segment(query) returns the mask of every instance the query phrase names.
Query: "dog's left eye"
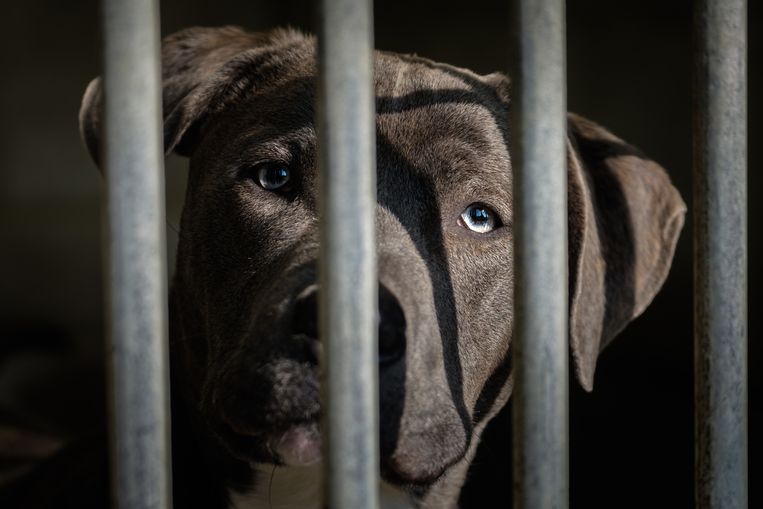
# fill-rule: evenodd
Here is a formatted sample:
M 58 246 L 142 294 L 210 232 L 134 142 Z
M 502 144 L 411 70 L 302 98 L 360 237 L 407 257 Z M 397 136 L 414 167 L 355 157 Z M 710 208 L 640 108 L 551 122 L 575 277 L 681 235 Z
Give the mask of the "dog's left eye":
M 290 177 L 290 172 L 288 167 L 282 163 L 263 163 L 257 167 L 256 172 L 257 181 L 263 189 L 271 191 L 282 189 L 288 184 Z
M 492 209 L 485 205 L 480 203 L 475 203 L 468 206 L 462 213 L 460 217 L 460 223 L 468 229 L 477 233 L 488 233 L 500 226 L 500 221 L 497 215 Z

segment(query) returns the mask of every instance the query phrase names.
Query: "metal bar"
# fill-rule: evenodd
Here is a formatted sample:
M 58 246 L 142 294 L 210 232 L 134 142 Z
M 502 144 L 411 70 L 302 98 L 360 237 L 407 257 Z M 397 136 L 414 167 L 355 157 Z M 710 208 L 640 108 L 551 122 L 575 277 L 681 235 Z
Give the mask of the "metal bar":
M 161 118 L 161 92 L 159 50 L 159 10 L 157 0 L 103 0 L 104 51 L 105 147 L 104 156 L 108 203 L 108 275 L 110 310 L 110 358 L 112 485 L 114 506 L 127 509 L 165 509 L 171 506 L 167 340 L 167 311 L 163 153 Z
M 326 491 L 327 507 L 334 509 L 378 508 L 378 453 L 377 280 L 374 225 L 376 200 L 375 116 L 373 76 L 373 23 L 372 0 L 323 0 L 319 38 L 320 70 L 318 115 L 321 192 L 319 203 L 321 220 L 320 284 L 320 311 L 321 333 L 325 346 L 323 360 L 325 373 L 322 385 L 325 405 L 323 428 L 324 450 L 327 454 L 324 486 Z
M 694 266 L 695 290 L 694 305 L 695 363 L 696 503 L 698 508 L 742 509 L 747 507 L 747 254 L 747 181 L 747 0 L 700 0 L 695 11 L 696 47 L 694 148 Z
M 564 0 L 517 0 L 515 16 L 519 36 L 518 83 L 515 105 L 513 152 L 515 231 L 514 265 L 516 273 L 514 350 L 516 365 L 513 409 L 514 429 L 514 506 L 521 509 L 550 508 L 566 508 L 568 504 L 568 335 L 566 128 L 565 10 Z

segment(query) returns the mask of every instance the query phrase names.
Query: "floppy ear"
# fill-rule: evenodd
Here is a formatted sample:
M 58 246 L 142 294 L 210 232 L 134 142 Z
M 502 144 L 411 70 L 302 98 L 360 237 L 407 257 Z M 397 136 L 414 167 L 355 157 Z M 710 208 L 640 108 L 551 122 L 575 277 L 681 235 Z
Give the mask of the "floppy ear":
M 686 210 L 686 206 L 662 167 L 644 157 L 638 150 L 619 139 L 601 127 L 571 113 L 568 117 L 568 175 L 570 303 L 570 337 L 573 361 L 578 380 L 587 391 L 592 389 L 596 360 L 601 349 L 634 318 L 643 312 L 660 288 L 667 276 Z
M 248 33 L 237 27 L 189 28 L 168 36 L 163 40 L 161 53 L 162 69 L 164 143 L 166 154 L 174 151 L 181 155 L 190 155 L 198 142 L 206 118 L 250 90 L 258 79 L 264 79 L 262 68 L 278 61 L 278 50 L 296 42 L 305 42 L 307 37 L 294 30 L 277 30 L 267 33 Z M 96 78 L 88 86 L 84 95 L 79 115 L 81 135 L 94 161 L 100 166 L 101 134 L 103 103 L 103 88 L 101 78 Z M 273 73 L 272 64 L 267 72 Z

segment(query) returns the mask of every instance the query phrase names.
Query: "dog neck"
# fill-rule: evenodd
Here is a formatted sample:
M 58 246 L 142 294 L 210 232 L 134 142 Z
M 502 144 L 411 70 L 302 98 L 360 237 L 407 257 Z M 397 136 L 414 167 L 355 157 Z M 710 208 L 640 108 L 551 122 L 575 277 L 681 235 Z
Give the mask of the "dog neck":
M 275 467 L 271 465 L 261 464 L 255 464 L 253 488 L 243 492 L 230 490 L 230 509 L 320 509 L 324 507 L 322 497 L 322 465 L 319 463 L 314 465 L 301 467 Z M 410 509 L 414 507 L 413 501 L 404 491 L 380 480 L 380 509 Z

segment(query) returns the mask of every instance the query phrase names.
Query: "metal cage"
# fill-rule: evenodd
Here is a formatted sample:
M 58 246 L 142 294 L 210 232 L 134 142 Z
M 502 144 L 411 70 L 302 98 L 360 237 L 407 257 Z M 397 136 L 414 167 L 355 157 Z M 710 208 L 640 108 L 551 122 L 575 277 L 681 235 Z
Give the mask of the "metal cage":
M 105 88 L 105 162 L 107 189 L 108 258 L 113 491 L 118 508 L 171 508 L 167 318 L 158 0 L 103 0 Z M 375 167 L 372 0 L 323 0 L 321 4 L 318 121 L 321 175 L 321 332 L 327 338 L 324 435 L 328 448 L 326 483 L 327 506 L 338 509 L 378 508 L 378 441 L 376 341 L 376 273 L 374 245 Z M 747 501 L 746 114 L 746 0 L 699 0 L 696 4 L 695 156 L 694 187 L 696 472 L 696 502 L 700 508 L 745 508 Z M 566 130 L 565 9 L 563 0 L 516 0 L 520 55 L 516 69 L 519 89 L 514 146 L 515 173 L 516 285 L 515 506 L 522 508 L 566 508 L 568 499 L 567 232 L 565 149 Z

